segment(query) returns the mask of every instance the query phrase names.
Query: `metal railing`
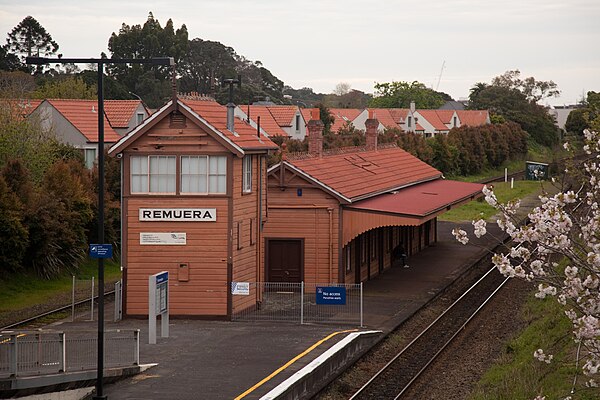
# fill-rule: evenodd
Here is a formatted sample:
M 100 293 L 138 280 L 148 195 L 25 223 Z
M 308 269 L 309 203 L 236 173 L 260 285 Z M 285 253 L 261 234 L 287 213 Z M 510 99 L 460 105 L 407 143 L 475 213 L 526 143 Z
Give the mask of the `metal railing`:
M 95 369 L 97 364 L 97 332 L 88 331 L 67 333 L 50 331 L 43 331 L 25 332 L 0 332 L 0 377 L 12 377 L 51 374 Z M 106 368 L 139 365 L 139 330 L 113 330 L 105 332 L 105 347 L 104 364 Z
M 319 284 L 289 283 L 249 282 L 249 293 L 238 296 L 234 295 L 232 321 L 285 321 L 289 322 L 325 324 L 352 325 L 363 326 L 363 291 L 362 284 Z M 317 293 L 324 288 L 343 288 L 344 295 L 338 301 L 327 299 L 323 300 L 322 293 Z

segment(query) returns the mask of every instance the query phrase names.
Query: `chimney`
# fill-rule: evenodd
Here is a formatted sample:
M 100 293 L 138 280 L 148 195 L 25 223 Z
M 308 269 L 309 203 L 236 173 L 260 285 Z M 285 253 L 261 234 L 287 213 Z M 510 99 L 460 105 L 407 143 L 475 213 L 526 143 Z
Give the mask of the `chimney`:
M 373 111 L 369 110 L 368 118 L 365 122 L 366 130 L 366 146 L 367 150 L 376 150 L 377 148 L 378 131 L 379 123 Z
M 234 133 L 235 132 L 234 119 L 234 114 L 235 104 L 231 102 L 230 101 L 227 105 L 227 128 L 230 132 Z
M 307 123 L 308 135 L 308 150 L 309 154 L 321 157 L 323 152 L 323 129 L 324 125 L 320 118 L 319 109 L 311 109 L 311 120 Z
M 415 107 L 415 103 L 416 102 L 412 101 L 410 103 L 410 109 L 411 113 L 414 113 L 416 109 Z

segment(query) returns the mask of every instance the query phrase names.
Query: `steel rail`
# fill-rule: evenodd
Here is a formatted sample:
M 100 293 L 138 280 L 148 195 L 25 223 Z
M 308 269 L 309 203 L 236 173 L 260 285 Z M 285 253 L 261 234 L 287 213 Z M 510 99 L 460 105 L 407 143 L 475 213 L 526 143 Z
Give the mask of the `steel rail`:
M 484 279 L 496 269 L 496 267 L 492 267 L 457 299 L 447 308 L 432 322 L 424 329 L 397 354 L 374 375 L 357 391 L 352 396 L 349 400 L 355 399 L 367 389 L 373 382 L 376 379 L 382 374 L 401 356 L 410 349 L 410 347 L 428 332 L 441 319 L 470 292 Z
M 39 314 L 34 316 L 0 328 L 0 332 L 14 328 L 19 326 L 28 324 L 38 319 L 71 309 L 73 305 L 71 302 L 70 304 L 60 307 L 56 309 Z M 87 299 L 76 302 L 75 305 L 76 306 L 83 304 L 90 301 L 90 299 Z M 115 290 L 110 290 L 112 291 L 104 292 L 105 296 L 114 294 Z M 93 297 L 94 301 L 98 299 L 99 295 Z

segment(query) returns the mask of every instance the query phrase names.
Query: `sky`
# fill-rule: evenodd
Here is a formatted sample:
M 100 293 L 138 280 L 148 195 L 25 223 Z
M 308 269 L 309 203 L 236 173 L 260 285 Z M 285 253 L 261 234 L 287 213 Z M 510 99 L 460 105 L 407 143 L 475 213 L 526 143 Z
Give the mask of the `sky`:
M 376 0 L 366 1 L 344 0 L 228 0 L 172 1 L 107 0 L 88 2 L 68 0 L 0 0 L 0 41 L 4 41 L 10 31 L 26 16 L 31 15 L 42 24 L 60 46 L 59 52 L 65 57 L 97 57 L 107 50 L 108 38 L 124 24 L 144 24 L 150 11 L 163 27 L 170 17 L 176 28 L 186 25 L 190 37 L 221 42 L 252 61 L 259 61 L 285 84 L 295 88 L 310 87 L 316 92 L 331 93 L 339 82 L 347 83 L 354 89 L 373 94 L 375 82 L 418 81 L 432 88 L 449 94 L 456 99 L 468 97 L 470 88 L 477 82 L 487 82 L 509 70 L 521 70 L 521 76 L 554 81 L 561 91 L 560 97 L 546 102 L 553 105 L 574 104 L 589 90 L 600 91 L 600 0 L 508 0 L 500 1 L 478 0 Z

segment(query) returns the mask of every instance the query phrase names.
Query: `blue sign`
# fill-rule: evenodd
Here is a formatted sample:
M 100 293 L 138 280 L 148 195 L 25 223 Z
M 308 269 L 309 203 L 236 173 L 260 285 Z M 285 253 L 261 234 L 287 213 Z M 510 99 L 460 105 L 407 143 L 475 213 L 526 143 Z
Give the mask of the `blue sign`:
M 316 287 L 316 304 L 333 305 L 346 305 L 346 287 Z
M 156 276 L 156 283 L 157 285 L 168 281 L 168 272 L 163 272 L 157 275 Z
M 112 244 L 90 244 L 90 257 L 95 258 L 112 258 L 113 254 Z

